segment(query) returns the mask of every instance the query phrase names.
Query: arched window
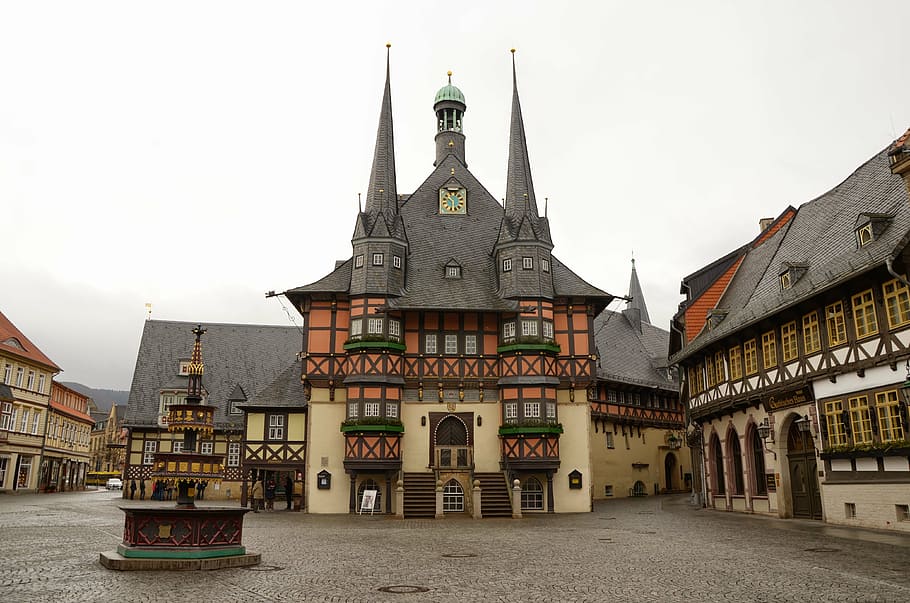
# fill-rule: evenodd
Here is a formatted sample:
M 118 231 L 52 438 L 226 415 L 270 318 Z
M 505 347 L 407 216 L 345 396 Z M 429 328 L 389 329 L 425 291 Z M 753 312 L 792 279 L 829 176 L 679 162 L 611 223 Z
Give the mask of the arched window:
M 647 493 L 645 488 L 645 484 L 641 481 L 636 481 L 633 486 L 632 493 L 633 496 L 645 496 Z
M 521 509 L 531 511 L 544 509 L 543 502 L 543 489 L 541 484 L 536 478 L 528 477 L 522 485 L 521 500 Z
M 753 426 L 750 433 L 751 438 L 752 464 L 754 484 L 754 489 L 753 491 L 756 496 L 768 496 L 765 474 L 764 444 L 758 434 L 757 429 Z
M 731 494 L 738 495 L 744 495 L 744 479 L 742 455 L 740 441 L 736 430 L 731 430 L 729 437 L 729 444 L 728 448 L 730 452 L 733 476 L 733 484 L 734 490 Z
M 372 479 L 367 479 L 362 482 L 358 488 L 357 501 L 358 499 L 358 509 L 363 497 L 364 490 L 375 490 L 376 492 L 375 502 L 373 507 L 374 511 L 382 511 L 381 500 L 382 492 L 377 483 Z
M 464 512 L 464 491 L 458 480 L 452 479 L 444 486 L 443 495 L 443 512 Z
M 725 494 L 725 476 L 722 452 L 719 438 L 716 433 L 712 437 L 712 443 L 711 447 L 712 451 L 715 471 L 715 494 L 721 495 Z

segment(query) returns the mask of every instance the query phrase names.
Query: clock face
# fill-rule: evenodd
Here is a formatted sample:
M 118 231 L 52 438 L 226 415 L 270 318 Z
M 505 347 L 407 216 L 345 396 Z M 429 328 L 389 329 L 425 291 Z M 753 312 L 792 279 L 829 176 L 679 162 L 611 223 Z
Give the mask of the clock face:
M 457 189 L 440 189 L 440 213 L 447 214 L 462 214 L 466 213 L 466 191 L 462 188 Z

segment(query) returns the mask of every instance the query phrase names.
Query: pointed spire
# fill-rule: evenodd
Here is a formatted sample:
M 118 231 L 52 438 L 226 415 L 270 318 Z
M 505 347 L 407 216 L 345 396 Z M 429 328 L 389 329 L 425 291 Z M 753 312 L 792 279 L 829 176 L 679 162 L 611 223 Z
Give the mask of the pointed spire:
M 635 309 L 639 311 L 641 321 L 650 324 L 650 319 L 641 286 L 639 282 L 635 265 L 635 261 L 633 256 L 631 274 L 628 297 L 631 299 L 627 303 L 626 309 Z
M 391 44 L 387 44 L 387 64 L 386 77 L 372 166 L 366 200 L 365 212 L 372 217 L 382 214 L 389 218 L 395 217 L 398 210 L 398 198 L 396 180 L 390 83 L 390 48 Z
M 202 379 L 204 372 L 204 365 L 202 357 L 202 351 L 201 336 L 207 331 L 199 325 L 191 331 L 195 334 L 195 340 L 190 362 L 188 368 L 188 373 L 189 377 L 187 385 L 187 404 L 199 404 L 203 396 Z
M 539 216 L 531 173 L 526 138 L 517 86 L 517 72 L 515 62 L 514 47 L 512 51 L 513 83 L 513 92 L 506 191 L 505 208 L 506 215 L 514 226 L 521 222 L 522 217 L 527 217 L 538 231 Z

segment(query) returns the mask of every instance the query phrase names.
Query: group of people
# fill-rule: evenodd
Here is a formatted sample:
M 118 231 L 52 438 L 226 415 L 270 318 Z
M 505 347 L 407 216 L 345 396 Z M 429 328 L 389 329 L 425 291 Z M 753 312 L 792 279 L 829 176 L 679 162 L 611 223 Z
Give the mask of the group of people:
M 155 480 L 153 483 L 152 493 L 150 497 L 151 500 L 168 501 L 172 500 L 175 491 L 177 487 L 176 480 L 171 479 L 169 480 Z M 202 481 L 196 484 L 195 488 L 197 500 L 203 500 L 207 482 Z M 145 480 L 139 480 L 138 491 L 139 489 L 139 499 L 144 501 L 146 493 L 146 487 Z M 130 499 L 135 499 L 135 495 L 137 488 L 137 481 L 132 479 L 129 487 Z
M 256 514 L 263 509 L 267 511 L 273 511 L 275 498 L 276 498 L 277 486 L 274 479 L 269 479 L 264 482 L 260 479 L 255 479 L 250 490 L 251 507 Z M 294 483 L 290 476 L 285 478 L 284 486 L 284 490 L 286 501 L 286 509 L 291 511 L 292 507 Z

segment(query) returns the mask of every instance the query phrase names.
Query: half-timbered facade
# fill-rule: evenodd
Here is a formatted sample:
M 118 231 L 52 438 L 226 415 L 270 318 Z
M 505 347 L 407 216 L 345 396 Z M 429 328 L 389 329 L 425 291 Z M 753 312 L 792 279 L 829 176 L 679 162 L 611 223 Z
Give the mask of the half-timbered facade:
M 202 378 L 203 403 L 214 406 L 214 434 L 198 442 L 199 453 L 220 455 L 224 460 L 222 481 L 206 489 L 205 498 L 242 498 L 249 475 L 244 475 L 243 443 L 245 432 L 249 430 L 242 406 L 268 387 L 295 362 L 300 346 L 300 332 L 294 327 L 205 323 L 205 371 Z M 124 422 L 129 432 L 126 450 L 125 481 L 145 480 L 147 493 L 152 493 L 151 475 L 155 454 L 181 452 L 183 444 L 183 433 L 169 433 L 167 422 L 170 407 L 186 402 L 190 360 L 194 342 L 193 329 L 198 323 L 148 320 L 144 324 Z M 250 467 L 255 468 L 260 458 L 253 455 Z
M 465 151 L 465 97 L 451 82 L 438 91 L 433 106 L 437 125 L 435 168 L 413 194 L 397 193 L 388 71 L 366 201 L 355 221 L 351 255 L 322 280 L 283 292 L 305 319 L 301 373 L 308 400 L 307 509 L 314 513 L 355 511 L 366 490 L 377 491 L 376 510 L 390 511 L 401 501 L 405 516 L 434 516 L 437 489 L 442 492 L 443 512 L 473 512 L 472 492 L 475 482 L 481 487 L 483 515 L 511 514 L 509 496 L 515 479 L 522 488 L 522 505 L 526 511 L 573 512 L 590 510 L 592 475 L 589 432 L 593 426 L 587 392 L 597 378 L 593 320 L 613 297 L 581 279 L 553 255 L 548 218 L 540 214 L 531 178 L 523 120 L 514 76 L 507 184 L 501 205 L 468 170 Z
M 898 173 L 907 165 L 902 140 L 871 158 L 834 189 L 796 209 L 789 207 L 776 219 L 764 221 L 757 239 L 684 279 L 681 292 L 688 295 L 674 321 L 671 351 L 684 381 L 682 390 L 691 423 L 690 437 L 703 470 L 706 504 L 722 509 L 821 519 L 835 523 L 910 530 L 910 444 L 907 433 L 907 403 L 901 393 L 910 359 L 910 286 L 907 280 L 910 209 L 907 188 Z

